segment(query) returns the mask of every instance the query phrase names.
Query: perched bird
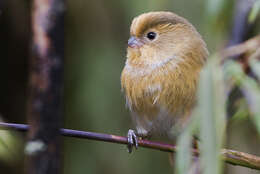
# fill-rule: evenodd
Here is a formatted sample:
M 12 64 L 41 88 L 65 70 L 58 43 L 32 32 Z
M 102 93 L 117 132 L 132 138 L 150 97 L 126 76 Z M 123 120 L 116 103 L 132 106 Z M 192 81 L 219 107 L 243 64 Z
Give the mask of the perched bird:
M 196 102 L 196 94 L 200 72 L 208 56 L 208 51 L 205 43 L 200 35 L 190 22 L 183 18 L 171 12 L 160 11 L 158 12 L 151 12 L 142 14 L 133 19 L 130 29 L 130 37 L 128 41 L 127 58 L 124 68 L 121 75 L 121 85 L 126 97 L 126 103 L 131 113 L 132 119 L 136 126 L 136 132 L 130 129 L 128 133 L 129 151 L 131 153 L 133 145 L 137 147 L 138 137 L 149 137 L 154 135 L 168 137 L 170 140 L 180 133 L 189 119 L 192 110 Z

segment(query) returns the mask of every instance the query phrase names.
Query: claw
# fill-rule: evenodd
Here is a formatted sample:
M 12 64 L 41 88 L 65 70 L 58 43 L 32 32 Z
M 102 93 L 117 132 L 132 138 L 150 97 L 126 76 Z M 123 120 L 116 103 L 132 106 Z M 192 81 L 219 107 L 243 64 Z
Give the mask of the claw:
M 138 146 L 138 138 L 134 131 L 135 130 L 130 129 L 128 132 L 127 137 L 128 142 L 127 149 L 128 147 L 128 152 L 131 153 L 134 145 L 137 150 Z

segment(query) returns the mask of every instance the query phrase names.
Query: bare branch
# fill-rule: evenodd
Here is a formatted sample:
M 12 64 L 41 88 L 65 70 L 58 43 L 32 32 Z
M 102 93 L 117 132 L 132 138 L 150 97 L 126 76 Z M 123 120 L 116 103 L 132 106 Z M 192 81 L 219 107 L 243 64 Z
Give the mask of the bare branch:
M 233 150 L 226 149 L 222 149 L 221 153 L 224 161 L 225 161 L 230 164 L 242 166 L 254 169 L 260 170 L 260 157 L 246 153 Z
M 223 59 L 230 57 L 236 56 L 247 52 L 254 51 L 260 47 L 260 35 L 258 35 L 240 44 L 229 47 L 220 52 L 220 55 L 222 58 Z
M 222 149 L 221 154 L 223 158 L 224 161 L 230 164 L 235 165 L 243 166 L 249 168 L 260 170 L 260 157 L 246 153 L 233 150 L 226 149 Z M 83 131 L 67 129 L 60 129 L 60 134 L 67 137 L 73 137 L 78 138 L 95 140 L 99 141 L 110 142 L 120 144 L 127 144 L 127 138 L 125 137 L 114 135 Z M 178 148 L 174 145 L 157 142 L 150 141 L 146 140 L 139 140 L 138 144 L 142 147 L 168 152 L 176 152 Z M 20 124 L 6 123 L 0 122 L 0 129 L 11 130 L 15 130 L 24 132 L 28 130 L 29 126 L 25 124 Z M 193 154 L 198 157 L 199 153 L 197 149 L 193 149 Z

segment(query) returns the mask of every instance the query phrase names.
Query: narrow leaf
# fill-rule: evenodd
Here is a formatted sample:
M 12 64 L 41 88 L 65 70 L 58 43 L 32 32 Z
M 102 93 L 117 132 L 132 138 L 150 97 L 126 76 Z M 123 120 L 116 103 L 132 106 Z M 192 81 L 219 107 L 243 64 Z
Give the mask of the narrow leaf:
M 201 118 L 200 132 L 201 144 L 200 148 L 201 154 L 201 162 L 203 174 L 221 174 L 221 168 L 220 149 L 222 145 L 223 141 L 222 142 L 225 129 L 225 116 L 226 118 L 225 109 L 225 97 L 224 93 L 222 69 L 220 67 L 216 57 L 213 57 L 209 60 L 207 65 L 202 72 L 199 86 L 198 97 L 198 105 L 199 111 Z
M 260 11 L 260 0 L 256 0 L 256 1 L 253 6 L 250 12 L 248 19 L 249 23 L 253 23 L 256 19 Z
M 191 117 L 191 119 L 187 127 L 184 131 L 179 137 L 177 143 L 178 150 L 176 153 L 176 164 L 175 173 L 182 174 L 188 174 L 190 170 L 191 172 L 192 162 L 192 155 L 193 155 L 191 150 L 192 148 L 192 143 L 194 132 L 195 132 L 197 127 L 198 127 L 199 118 L 197 114 L 197 110 L 195 111 L 194 111 Z
M 253 121 L 260 135 L 260 109 L 259 105 L 260 101 L 260 88 L 258 83 L 255 79 L 251 78 L 245 74 L 242 68 L 238 63 L 231 61 L 230 61 L 226 67 L 227 72 L 226 70 L 228 76 L 230 76 L 230 78 L 234 79 L 236 84 L 241 88 L 246 99 L 249 110 L 252 115 L 252 117 L 250 117 Z M 259 62 L 255 59 L 250 59 L 249 64 L 254 73 L 260 78 L 260 74 L 259 70 L 260 66 Z

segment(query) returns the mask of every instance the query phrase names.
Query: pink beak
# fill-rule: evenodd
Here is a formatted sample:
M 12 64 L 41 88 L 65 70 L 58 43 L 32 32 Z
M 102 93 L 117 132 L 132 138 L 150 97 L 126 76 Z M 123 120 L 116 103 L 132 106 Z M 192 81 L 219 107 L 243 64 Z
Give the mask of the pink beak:
M 128 46 L 132 48 L 139 48 L 144 44 L 140 39 L 135 37 L 136 36 L 131 36 L 128 41 Z

